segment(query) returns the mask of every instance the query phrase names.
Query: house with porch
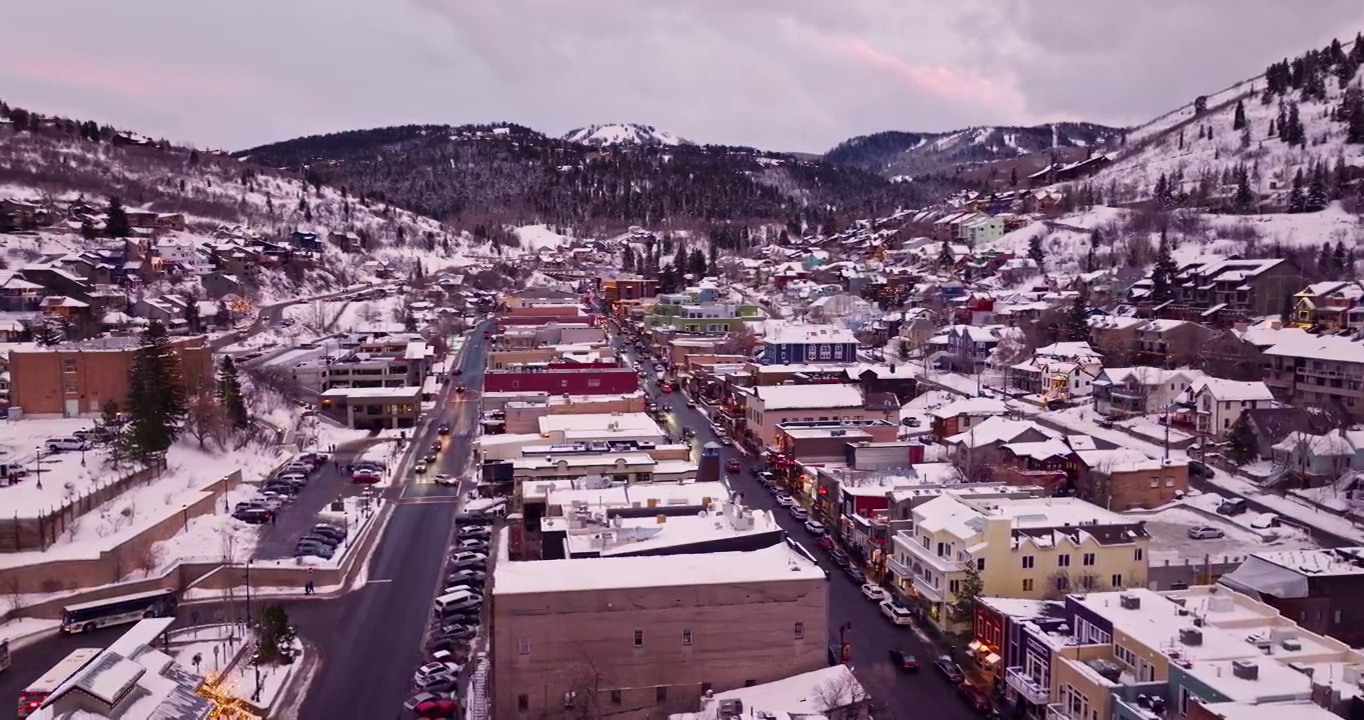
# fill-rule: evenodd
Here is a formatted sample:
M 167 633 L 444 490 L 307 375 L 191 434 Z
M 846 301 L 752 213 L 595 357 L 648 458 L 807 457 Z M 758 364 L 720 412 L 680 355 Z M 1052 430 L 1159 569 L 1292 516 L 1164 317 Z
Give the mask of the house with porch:
M 1195 430 L 1204 435 L 1219 437 L 1226 435 L 1244 411 L 1274 406 L 1275 398 L 1264 382 L 1245 382 L 1205 376 L 1194 381 L 1181 395 L 1178 402 L 1185 410 L 1180 412 L 1180 420 L 1186 422 L 1190 420 Z
M 1092 382 L 1092 396 L 1096 413 L 1110 417 L 1127 417 L 1160 412 L 1168 408 L 1180 398 L 1193 382 L 1205 376 L 1202 371 L 1189 368 L 1169 369 L 1147 366 L 1135 366 L 1123 368 L 1104 368 Z

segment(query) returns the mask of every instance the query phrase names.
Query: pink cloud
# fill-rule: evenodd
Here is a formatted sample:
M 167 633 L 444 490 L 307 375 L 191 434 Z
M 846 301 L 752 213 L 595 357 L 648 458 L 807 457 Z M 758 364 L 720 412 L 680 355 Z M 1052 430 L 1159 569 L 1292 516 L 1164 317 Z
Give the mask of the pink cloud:
M 163 97 L 168 94 L 203 94 L 216 95 L 241 92 L 259 87 L 262 83 L 256 78 L 232 72 L 206 71 L 160 65 L 130 66 L 119 67 L 106 64 L 96 64 L 73 58 L 45 59 L 22 59 L 12 69 L 11 73 L 35 80 L 87 87 L 115 94 L 140 98 Z
M 825 37 L 824 44 L 831 53 L 853 64 L 890 73 L 899 77 L 916 90 L 941 98 L 968 102 L 986 107 L 1013 112 L 1021 110 L 1021 103 L 1016 93 L 989 79 L 961 73 L 949 67 L 915 64 L 875 48 L 861 38 L 843 36 Z

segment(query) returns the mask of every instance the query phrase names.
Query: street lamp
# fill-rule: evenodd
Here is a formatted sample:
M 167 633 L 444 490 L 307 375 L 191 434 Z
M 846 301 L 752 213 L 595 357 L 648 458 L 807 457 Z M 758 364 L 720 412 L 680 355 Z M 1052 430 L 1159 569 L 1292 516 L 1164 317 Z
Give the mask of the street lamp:
M 42 456 L 41 451 L 41 447 L 37 447 L 35 450 L 35 462 L 36 488 L 40 490 L 42 489 L 41 475 L 42 469 L 41 462 Z

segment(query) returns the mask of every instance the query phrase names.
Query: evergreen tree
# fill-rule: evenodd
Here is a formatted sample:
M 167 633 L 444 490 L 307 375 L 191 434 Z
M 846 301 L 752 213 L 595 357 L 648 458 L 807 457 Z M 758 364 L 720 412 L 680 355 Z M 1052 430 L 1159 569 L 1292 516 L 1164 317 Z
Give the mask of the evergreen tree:
M 955 600 L 951 606 L 951 612 L 955 621 L 959 623 L 974 623 L 976 604 L 984 589 L 983 581 L 980 575 L 976 561 L 968 559 L 965 569 L 965 575 L 959 583 Z
M 1233 124 L 1232 125 L 1233 130 L 1241 130 L 1246 127 L 1247 122 L 1244 105 L 1242 100 L 1238 100 L 1234 112 Z
M 1305 131 L 1300 119 L 1298 103 L 1291 103 L 1289 107 L 1285 140 L 1290 145 L 1298 145 L 1300 146 L 1305 144 Z
M 1066 341 L 1077 342 L 1088 342 L 1090 333 L 1089 318 L 1089 310 L 1086 299 L 1083 294 L 1077 296 L 1073 302 L 1068 315 L 1064 336 Z
M 1249 177 L 1246 167 L 1242 164 L 1237 167 L 1236 172 L 1236 189 L 1234 199 L 1236 209 L 1240 212 L 1249 212 L 1252 208 L 1255 198 L 1250 186 Z
M 197 299 L 190 298 L 185 309 L 185 318 L 188 330 L 192 334 L 196 334 L 200 332 L 202 322 Z
M 1042 240 L 1040 236 L 1035 235 L 1029 239 L 1029 248 L 1027 254 L 1028 257 L 1035 262 L 1039 269 L 1044 268 L 1045 254 L 1042 245 Z M 947 247 L 946 242 L 943 247 Z
M 1152 283 L 1151 300 L 1153 304 L 1158 305 L 1165 303 L 1173 299 L 1173 282 L 1178 269 L 1171 256 L 1171 250 L 1167 235 L 1162 232 L 1157 250 L 1157 258 L 1151 274 Z
M 708 255 L 707 270 L 712 274 L 718 274 L 719 247 L 715 243 L 711 243 Z
M 220 326 L 226 327 L 230 325 L 232 320 L 231 313 L 225 301 L 219 300 L 217 311 L 215 318 L 216 323 Z
M 152 322 L 143 334 L 129 373 L 128 406 L 129 421 L 123 431 L 120 441 L 128 456 L 147 465 L 160 458 L 179 437 L 188 411 L 188 404 L 178 354 L 171 348 L 166 330 L 159 322 Z
M 1325 173 L 1319 165 L 1314 172 L 1304 202 L 1304 207 L 1307 212 L 1316 212 L 1324 209 L 1329 201 L 1329 197 L 1326 182 Z
M 216 394 L 222 405 L 232 426 L 238 429 L 245 429 L 249 423 L 249 416 L 242 393 L 242 389 L 234 359 L 231 355 L 224 355 L 218 372 Z
M 622 269 L 629 274 L 635 271 L 635 262 L 634 253 L 632 247 L 627 244 L 622 251 Z
M 1287 203 L 1288 207 L 1288 212 L 1293 213 L 1303 212 L 1305 208 L 1305 201 L 1303 185 L 1303 176 L 1300 169 L 1295 176 L 1292 182 Z
M 952 250 L 950 245 L 947 241 L 943 241 L 941 245 L 937 263 L 939 267 L 944 269 L 952 267 L 955 262 Z
M 80 229 L 80 233 L 83 239 L 88 240 L 94 240 L 100 235 L 94 225 L 88 217 L 81 220 Z
M 673 258 L 673 265 L 680 274 L 692 272 L 690 264 L 690 258 L 684 245 L 677 245 L 676 252 Z M 665 247 L 664 252 L 667 252 L 666 245 L 670 242 L 666 237 L 664 241 Z
M 1018 183 L 1018 175 L 1017 166 L 1011 168 L 1010 173 L 1009 183 L 1011 187 L 1016 187 Z
M 1228 431 L 1229 448 L 1228 453 L 1231 459 L 1238 465 L 1244 465 L 1254 462 L 1258 456 L 1256 437 L 1248 421 L 1248 415 L 1243 413 Z
M 1291 321 L 1293 313 L 1293 299 L 1292 295 L 1284 294 L 1280 312 L 1280 320 L 1283 326 L 1288 326 Z
M 105 235 L 111 238 L 126 238 L 133 233 L 124 207 L 120 198 L 116 196 L 111 196 L 105 210 L 106 218 Z
M 1330 243 L 1325 241 L 1322 245 L 1318 255 L 1317 264 L 1318 274 L 1323 278 L 1329 278 L 1333 276 L 1333 268 L 1332 263 L 1333 257 Z
M 278 604 L 270 604 L 262 608 L 254 624 L 254 631 L 257 651 L 254 660 L 257 665 L 289 664 L 293 662 L 294 644 L 296 633 L 283 606 Z
M 707 259 L 705 253 L 699 248 L 694 248 L 691 252 L 688 260 L 685 265 L 686 271 L 691 273 L 698 278 L 703 277 L 707 275 Z M 712 268 L 711 273 L 715 272 Z
M 29 326 L 29 331 L 33 341 L 41 346 L 52 346 L 63 342 L 67 339 L 69 324 L 65 318 L 54 313 L 44 313 L 33 320 Z
M 1348 253 L 1343 241 L 1338 241 L 1332 254 L 1332 277 L 1337 278 L 1343 275 L 1346 269 Z

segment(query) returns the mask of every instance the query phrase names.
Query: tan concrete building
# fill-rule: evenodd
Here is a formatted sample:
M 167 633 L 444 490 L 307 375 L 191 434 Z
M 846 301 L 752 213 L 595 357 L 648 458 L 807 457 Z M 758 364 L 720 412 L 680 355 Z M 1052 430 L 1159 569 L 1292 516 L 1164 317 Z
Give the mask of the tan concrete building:
M 493 717 L 503 720 L 521 718 L 607 717 L 632 720 L 695 709 L 706 691 L 720 692 L 772 681 L 825 667 L 828 637 L 828 577 L 809 557 L 784 543 L 757 551 L 683 555 L 579 559 L 498 563 L 492 578 Z
M 540 419 L 549 415 L 578 414 L 644 413 L 648 405 L 642 391 L 626 395 L 578 396 L 548 396 L 541 400 L 507 402 L 502 407 L 505 418 L 505 433 L 529 433 L 538 432 Z
M 847 384 L 810 384 L 806 385 L 780 385 L 755 388 L 752 395 L 746 399 L 745 413 L 749 429 L 764 446 L 775 446 L 781 441 L 777 426 L 788 422 L 798 422 L 876 419 L 889 420 L 889 412 L 866 410 L 860 386 Z
M 29 415 L 61 415 L 67 417 L 98 415 L 109 400 L 114 400 L 122 408 L 126 407 L 129 375 L 140 339 L 133 337 L 112 337 L 60 344 L 48 347 L 28 346 L 15 350 L 10 356 L 11 404 Z M 213 376 L 213 356 L 204 336 L 170 339 L 170 346 L 178 355 L 186 387 L 194 393 Z
M 499 370 L 504 368 L 537 363 L 554 363 L 566 361 L 587 362 L 611 362 L 617 359 L 615 350 L 606 343 L 587 343 L 575 345 L 563 345 L 543 347 L 531 349 L 512 349 L 489 352 L 487 365 L 489 369 Z

